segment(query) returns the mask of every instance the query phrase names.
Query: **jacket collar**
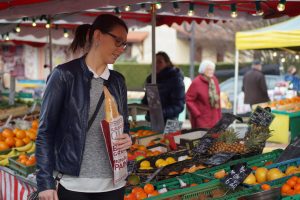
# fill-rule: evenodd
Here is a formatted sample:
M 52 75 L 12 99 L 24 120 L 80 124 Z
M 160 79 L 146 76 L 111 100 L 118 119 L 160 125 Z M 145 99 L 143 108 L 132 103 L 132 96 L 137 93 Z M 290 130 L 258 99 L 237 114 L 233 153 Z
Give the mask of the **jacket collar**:
M 89 80 L 93 78 L 93 73 L 89 70 L 87 65 L 86 64 L 85 60 L 86 54 L 80 58 L 80 65 L 83 71 L 84 76 L 89 79 Z

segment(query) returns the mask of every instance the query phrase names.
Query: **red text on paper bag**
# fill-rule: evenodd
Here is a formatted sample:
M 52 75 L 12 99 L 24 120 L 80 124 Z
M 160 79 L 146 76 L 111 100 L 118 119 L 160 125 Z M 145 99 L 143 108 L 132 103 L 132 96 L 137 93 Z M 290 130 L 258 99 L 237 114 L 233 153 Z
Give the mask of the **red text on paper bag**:
M 111 165 L 113 169 L 114 179 L 114 184 L 117 184 L 125 180 L 128 174 L 127 169 L 127 159 L 128 161 L 126 149 L 122 151 L 117 149 L 117 148 L 113 143 L 113 139 L 117 136 L 123 134 L 124 125 L 123 118 L 122 116 L 117 116 L 119 117 L 114 118 L 109 122 L 105 120 L 104 119 L 101 123 L 104 136 L 107 150 L 109 155 Z

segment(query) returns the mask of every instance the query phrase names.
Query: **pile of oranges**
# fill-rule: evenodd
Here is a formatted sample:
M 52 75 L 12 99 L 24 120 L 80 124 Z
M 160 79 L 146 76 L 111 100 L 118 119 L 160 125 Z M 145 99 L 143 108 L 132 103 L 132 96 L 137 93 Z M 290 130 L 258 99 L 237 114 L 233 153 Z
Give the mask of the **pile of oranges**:
M 29 156 L 25 154 L 21 154 L 21 156 L 20 154 L 17 160 L 17 162 L 21 163 L 23 165 L 27 166 L 31 166 L 36 164 L 36 159 L 34 155 Z
M 143 188 L 141 187 L 137 187 L 133 188 L 131 193 L 127 195 L 124 196 L 124 200 L 139 200 L 146 199 L 146 198 L 159 195 L 158 191 L 156 190 L 155 189 L 153 185 L 148 183 Z
M 291 196 L 293 195 L 300 194 L 300 177 L 294 176 L 292 177 L 286 181 L 286 182 L 281 188 L 281 194 L 284 196 Z
M 20 147 L 25 145 L 31 142 L 31 141 L 35 141 L 37 136 L 38 122 L 39 121 L 36 120 L 32 121 L 31 128 L 27 130 L 22 130 L 17 128 L 13 129 L 5 128 L 0 135 L 0 151 L 2 151 L 15 147 Z

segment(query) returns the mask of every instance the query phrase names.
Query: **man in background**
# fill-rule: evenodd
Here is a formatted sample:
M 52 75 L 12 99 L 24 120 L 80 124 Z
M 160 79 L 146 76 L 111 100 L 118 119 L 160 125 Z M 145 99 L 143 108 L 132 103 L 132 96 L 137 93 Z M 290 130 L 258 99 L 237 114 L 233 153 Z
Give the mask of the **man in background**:
M 242 90 L 245 94 L 244 101 L 246 104 L 250 104 L 251 108 L 254 104 L 262 103 L 270 101 L 267 91 L 267 87 L 264 74 L 261 72 L 262 68 L 262 64 L 261 64 L 260 60 L 254 60 L 252 64 L 252 69 L 245 74 L 243 79 L 243 83 Z

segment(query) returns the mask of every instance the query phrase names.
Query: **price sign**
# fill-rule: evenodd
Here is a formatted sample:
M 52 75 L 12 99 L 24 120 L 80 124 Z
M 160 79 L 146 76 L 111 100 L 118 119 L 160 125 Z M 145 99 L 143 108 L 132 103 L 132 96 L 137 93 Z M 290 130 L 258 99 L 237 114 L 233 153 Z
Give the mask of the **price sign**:
M 171 133 L 181 130 L 182 124 L 183 123 L 177 120 L 167 120 L 166 125 L 164 131 L 164 133 Z
M 217 123 L 214 127 L 208 130 L 208 134 L 212 134 L 221 132 L 225 130 L 236 120 L 241 121 L 239 122 L 243 122 L 242 118 L 237 116 L 230 113 L 225 113 L 221 115 L 223 116 L 222 117 Z
M 193 153 L 198 154 L 205 154 L 209 148 L 214 143 L 215 139 L 211 137 L 205 136 L 204 137 L 200 139 L 200 143 L 194 148 L 193 147 L 193 151 L 192 149 Z
M 270 125 L 275 117 L 275 115 L 271 113 L 271 112 L 270 108 L 263 108 L 259 106 L 257 106 L 255 110 L 251 115 L 249 120 L 249 124 L 253 124 L 267 127 L 270 126 Z
M 134 173 L 136 169 L 136 161 L 132 160 L 131 160 L 127 162 L 127 168 L 128 174 Z
M 231 159 L 235 154 L 233 153 L 219 153 L 214 155 L 206 161 L 204 163 L 208 165 L 214 165 L 214 166 L 223 164 L 224 163 Z
M 246 163 L 240 163 L 242 164 L 238 164 L 231 167 L 231 171 L 229 173 L 225 178 L 221 180 L 221 182 L 231 189 L 234 190 L 235 190 L 237 186 L 241 184 L 247 177 L 250 173 L 251 173 L 252 169 L 248 168 Z

